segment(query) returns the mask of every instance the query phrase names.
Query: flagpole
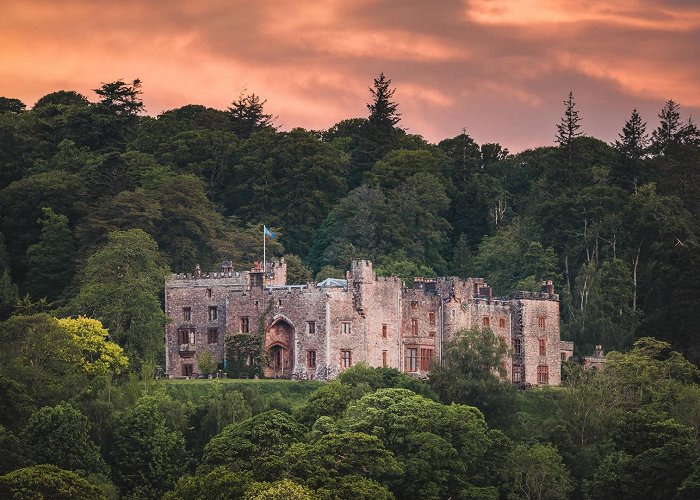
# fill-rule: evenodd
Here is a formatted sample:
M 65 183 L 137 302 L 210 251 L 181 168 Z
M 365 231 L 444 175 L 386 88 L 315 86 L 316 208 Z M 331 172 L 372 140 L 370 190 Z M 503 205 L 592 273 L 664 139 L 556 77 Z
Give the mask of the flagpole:
M 265 285 L 266 265 L 266 249 L 265 226 L 264 224 L 263 231 L 263 286 Z

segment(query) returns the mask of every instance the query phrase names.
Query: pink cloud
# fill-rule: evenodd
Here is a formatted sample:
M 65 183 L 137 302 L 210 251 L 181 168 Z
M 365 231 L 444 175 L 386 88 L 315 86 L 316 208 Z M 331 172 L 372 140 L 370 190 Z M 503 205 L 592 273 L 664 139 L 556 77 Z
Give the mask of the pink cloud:
M 18 97 L 30 105 L 44 94 L 61 89 L 74 89 L 94 98 L 90 89 L 118 78 L 141 78 L 148 112 L 154 114 L 193 102 L 224 109 L 244 88 L 268 100 L 267 108 L 286 127 L 326 128 L 345 118 L 365 116 L 371 80 L 383 70 L 393 81 L 404 127 L 433 141 L 459 134 L 464 125 L 478 142 L 499 142 L 513 150 L 552 143 L 553 129 L 562 111 L 561 101 L 571 89 L 578 98 L 587 134 L 613 141 L 632 108 L 640 109 L 652 128 L 664 100 L 672 97 L 681 103 L 683 114 L 700 114 L 698 45 L 700 41 L 700 7 L 680 1 L 623 0 L 612 5 L 596 2 L 474 0 L 462 3 L 409 0 L 389 2 L 375 0 L 284 3 L 277 1 L 176 0 L 163 5 L 138 1 L 82 0 L 20 2 L 6 1 L 0 25 L 0 95 Z

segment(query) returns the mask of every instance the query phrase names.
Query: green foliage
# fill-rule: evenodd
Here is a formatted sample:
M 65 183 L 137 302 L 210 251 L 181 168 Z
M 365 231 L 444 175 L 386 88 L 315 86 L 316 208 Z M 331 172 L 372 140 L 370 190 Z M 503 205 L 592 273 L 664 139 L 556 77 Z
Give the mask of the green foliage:
M 218 500 L 241 499 L 250 486 L 252 481 L 250 473 L 234 472 L 225 466 L 220 466 L 205 475 L 185 476 L 179 479 L 176 488 L 163 496 L 163 500 Z
M 182 435 L 167 428 L 164 416 L 155 401 L 145 396 L 134 406 L 128 409 L 116 420 L 110 456 L 114 482 L 122 495 L 149 497 L 161 495 L 173 487 L 188 463 Z
M 262 376 L 265 360 L 263 349 L 263 336 L 257 332 L 253 334 L 238 334 L 227 336 L 226 341 L 226 347 L 227 373 L 230 377 L 237 378 L 252 378 Z
M 211 350 L 207 349 L 199 352 L 195 356 L 198 368 L 203 375 L 208 375 L 214 373 L 217 367 L 216 361 L 214 361 L 213 356 Z
M 337 267 L 327 265 L 322 267 L 316 275 L 315 279 L 318 284 L 328 278 L 345 279 L 345 272 Z
M 14 98 L 0 97 L 0 114 L 7 113 L 22 113 L 27 106 L 18 99 Z
M 403 251 L 391 255 L 381 258 L 377 263 L 375 270 L 378 276 L 398 276 L 409 287 L 413 286 L 413 277 L 436 277 L 435 271 L 426 265 L 422 265 L 410 260 Z
M 671 420 L 662 420 L 656 415 L 642 411 L 627 415 L 619 427 L 614 439 L 618 450 L 607 456 L 602 462 L 592 480 L 585 484 L 586 498 L 610 498 L 614 496 L 631 494 L 639 498 L 644 497 L 658 499 L 673 497 L 684 481 L 692 473 L 694 461 L 699 457 L 694 445 L 692 430 Z
M 307 429 L 296 422 L 291 416 L 277 410 L 272 410 L 253 417 L 242 422 L 230 424 L 218 435 L 211 439 L 205 448 L 200 472 L 207 472 L 220 465 L 227 465 L 234 471 L 250 471 L 256 480 L 274 480 L 284 465 L 283 455 L 290 446 L 301 441 Z
M 521 221 L 515 221 L 503 228 L 493 236 L 484 238 L 473 261 L 474 271 L 477 275 L 487 277 L 488 281 L 498 293 L 503 294 L 515 291 L 518 285 L 530 280 L 537 281 L 544 279 L 556 279 L 558 275 L 558 264 L 553 248 L 545 248 L 540 242 L 532 240 L 532 233 L 528 224 Z
M 33 414 L 23 432 L 23 440 L 27 447 L 29 458 L 35 463 L 41 463 L 52 464 L 64 469 L 73 471 L 83 476 L 93 473 L 108 473 L 108 468 L 101 455 L 99 449 L 91 440 L 89 434 L 90 429 L 88 419 L 78 410 L 69 404 L 60 404 L 54 407 L 44 407 Z
M 299 256 L 291 254 L 286 254 L 284 258 L 287 265 L 287 284 L 306 284 L 312 280 L 312 272 Z
M 143 111 L 144 105 L 139 96 L 142 93 L 140 89 L 141 83 L 140 79 L 136 79 L 130 84 L 126 83 L 122 80 L 118 80 L 114 82 L 105 83 L 99 88 L 93 91 L 101 98 L 99 103 L 108 112 L 118 116 L 128 116 L 135 115 Z
M 167 270 L 163 265 L 156 243 L 142 230 L 134 229 L 110 233 L 107 244 L 90 257 L 81 278 L 81 288 L 70 305 L 71 310 L 100 320 L 108 329 L 112 338 L 123 348 L 135 367 L 146 361 L 158 359 L 162 354 L 162 335 L 165 319 L 157 294 L 162 289 Z
M 331 490 L 338 490 L 342 476 L 354 475 L 385 483 L 403 475 L 403 469 L 391 452 L 387 449 L 378 437 L 362 433 L 350 433 L 328 434 L 310 444 L 299 443 L 292 446 L 285 456 L 290 477 L 314 489 L 322 488 Z
M 463 330 L 455 333 L 454 338 L 445 348 L 443 365 L 434 367 L 431 372 L 430 383 L 435 391 L 440 395 L 441 400 L 447 403 L 456 402 L 474 405 L 484 412 L 488 421 L 493 425 L 507 426 L 512 422 L 515 406 L 515 389 L 509 381 L 504 379 L 505 373 L 502 361 L 509 349 L 504 341 L 487 328 L 483 329 L 476 327 L 469 330 Z
M 43 208 L 45 218 L 40 220 L 42 227 L 41 237 L 38 243 L 30 246 L 27 250 L 29 268 L 28 272 L 27 281 L 32 294 L 36 298 L 46 297 L 49 301 L 53 301 L 60 297 L 65 289 L 70 283 L 74 274 L 74 263 L 76 248 L 72 232 L 69 227 L 67 217 L 55 213 L 49 208 Z
M 273 128 L 273 115 L 263 113 L 264 106 L 267 102 L 267 99 L 261 102 L 259 97 L 253 93 L 246 95 L 241 94 L 232 104 L 228 109 L 231 127 L 234 133 L 239 137 L 245 139 L 249 137 L 253 132 L 269 128 Z
M 0 497 L 15 500 L 26 500 L 40 498 L 70 499 L 83 500 L 106 499 L 98 488 L 76 474 L 59 468 L 53 465 L 43 464 L 16 470 L 0 477 Z
M 0 330 L 0 339 L 5 347 L 0 354 L 0 374 L 15 381 L 25 389 L 19 390 L 41 406 L 54 404 L 70 397 L 85 388 L 88 380 L 84 371 L 80 365 L 83 353 L 69 332 L 62 328 L 56 319 L 46 314 L 37 314 L 30 316 L 14 316 L 2 324 Z M 20 395 L 17 401 L 9 403 L 11 407 L 17 404 L 24 406 L 20 401 L 24 398 Z M 7 395 L 13 399 L 19 395 L 13 390 Z
M 535 444 L 530 446 L 525 444 L 515 445 L 508 458 L 509 464 L 507 471 L 509 477 L 511 492 L 508 498 L 527 499 L 567 499 L 573 488 L 569 473 L 556 449 L 550 445 Z
M 209 388 L 208 394 L 194 406 L 189 417 L 188 441 L 195 452 L 199 455 L 212 437 L 222 432 L 229 424 L 242 421 L 250 418 L 252 414 L 250 406 L 244 398 L 241 392 L 228 389 L 218 381 L 214 381 Z
M 12 432 L 0 424 L 0 476 L 29 464 L 29 461 L 26 455 L 26 450 L 23 442 Z
M 78 361 L 87 374 L 102 375 L 109 373 L 118 374 L 128 366 L 128 360 L 124 355 L 121 347 L 108 339 L 108 332 L 98 320 L 80 316 L 76 318 L 64 318 L 58 320 L 59 326 L 69 332 L 73 341 L 78 347 L 81 357 Z
M 314 500 L 316 497 L 311 490 L 288 479 L 282 479 L 271 483 L 265 482 L 259 482 L 253 483 L 247 491 L 244 497 L 245 500 L 287 500 L 291 498 L 302 500 Z
M 333 381 L 322 386 L 311 395 L 308 400 L 294 410 L 294 416 L 299 422 L 308 427 L 313 426 L 317 419 L 323 416 L 336 418 L 341 416 L 351 401 L 360 397 L 364 391 L 355 389 L 351 386 L 337 381 Z

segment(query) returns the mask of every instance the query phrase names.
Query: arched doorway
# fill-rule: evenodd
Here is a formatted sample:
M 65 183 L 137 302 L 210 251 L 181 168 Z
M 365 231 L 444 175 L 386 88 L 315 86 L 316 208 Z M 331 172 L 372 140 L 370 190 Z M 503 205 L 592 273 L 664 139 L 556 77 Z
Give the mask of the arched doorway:
M 271 378 L 290 378 L 294 367 L 293 358 L 294 354 L 293 350 L 294 328 L 290 322 L 283 318 L 277 318 L 268 328 L 266 332 L 265 347 L 268 357 L 268 362 L 264 371 L 265 376 Z

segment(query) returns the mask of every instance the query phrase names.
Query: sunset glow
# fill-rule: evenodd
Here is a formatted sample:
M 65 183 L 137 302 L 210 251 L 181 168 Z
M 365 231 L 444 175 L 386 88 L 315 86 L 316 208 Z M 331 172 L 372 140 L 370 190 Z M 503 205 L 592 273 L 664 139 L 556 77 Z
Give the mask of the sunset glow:
M 477 0 L 458 2 L 383 1 L 282 1 L 236 2 L 220 0 L 156 2 L 75 0 L 22 2 L 13 0 L 4 2 L 0 28 L 0 95 L 19 98 L 29 106 L 48 92 L 74 89 L 95 101 L 93 90 L 103 82 L 139 78 L 143 81 L 143 97 L 150 115 L 194 102 L 223 109 L 244 90 L 267 98 L 267 108 L 284 130 L 298 127 L 322 130 L 345 118 L 365 116 L 371 80 L 382 71 L 392 79 L 404 128 L 434 141 L 459 134 L 464 126 L 477 142 L 498 142 L 513 150 L 552 143 L 556 124 L 563 110 L 562 100 L 573 90 L 585 133 L 612 142 L 633 108 L 637 108 L 652 129 L 657 124 L 656 116 L 664 101 L 671 98 L 680 103 L 683 118 L 700 116 L 700 5 L 682 1 L 623 0 L 613 4 L 596 2 Z

